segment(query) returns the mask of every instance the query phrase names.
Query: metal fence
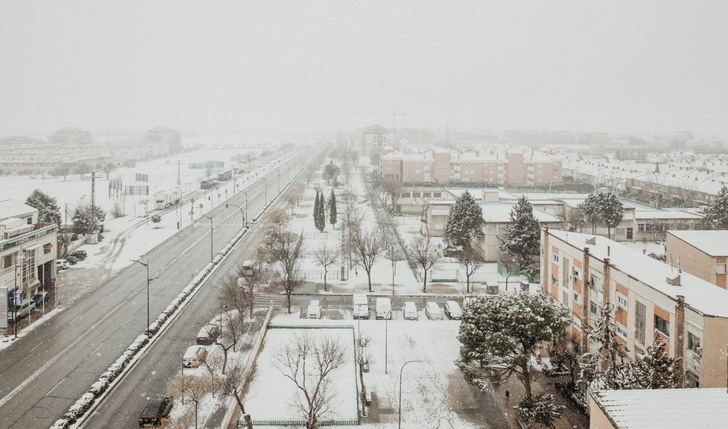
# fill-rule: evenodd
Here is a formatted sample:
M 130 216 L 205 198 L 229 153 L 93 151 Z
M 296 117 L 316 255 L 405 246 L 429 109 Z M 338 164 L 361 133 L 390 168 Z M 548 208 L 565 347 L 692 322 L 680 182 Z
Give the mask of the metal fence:
M 324 278 L 324 270 L 300 270 L 299 273 L 301 279 L 308 281 L 319 281 L 323 282 Z M 336 280 L 340 280 L 341 271 L 339 267 L 337 266 L 330 269 L 329 270 L 325 280 L 329 281 Z
M 299 426 L 306 427 L 306 421 L 298 419 L 264 419 L 260 420 L 252 419 L 253 427 L 258 426 Z M 357 426 L 361 424 L 357 420 L 349 419 L 345 419 L 341 420 L 326 420 L 318 421 L 317 425 L 322 427 L 325 426 Z M 244 422 L 238 422 L 238 428 L 244 428 L 245 426 Z

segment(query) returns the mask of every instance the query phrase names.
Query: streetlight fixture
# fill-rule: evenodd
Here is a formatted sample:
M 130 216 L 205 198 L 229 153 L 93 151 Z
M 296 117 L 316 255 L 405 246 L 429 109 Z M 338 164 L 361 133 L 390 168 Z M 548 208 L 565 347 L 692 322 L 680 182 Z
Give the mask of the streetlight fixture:
M 404 362 L 400 369 L 399 382 L 399 395 L 398 416 L 399 414 L 398 421 L 398 429 L 401 429 L 401 414 L 402 392 L 402 379 L 403 371 L 406 366 L 411 363 L 420 363 L 423 361 L 417 360 L 412 360 Z
M 147 328 L 146 332 L 150 331 L 149 330 L 150 322 L 150 284 L 149 267 L 148 260 L 146 263 L 141 261 L 132 259 L 132 261 L 141 265 L 145 267 L 146 271 L 146 281 L 147 289 L 146 287 L 147 305 Z
M 210 262 L 213 262 L 214 257 L 213 256 L 214 249 L 213 242 L 214 221 L 212 217 L 210 216 L 205 215 L 205 219 L 206 218 L 210 220 Z
M 242 222 L 243 228 L 247 223 L 247 218 L 246 214 L 241 206 L 230 203 L 226 203 L 225 206 L 226 209 L 230 207 L 234 207 L 239 209 L 240 210 L 242 215 L 243 223 Z

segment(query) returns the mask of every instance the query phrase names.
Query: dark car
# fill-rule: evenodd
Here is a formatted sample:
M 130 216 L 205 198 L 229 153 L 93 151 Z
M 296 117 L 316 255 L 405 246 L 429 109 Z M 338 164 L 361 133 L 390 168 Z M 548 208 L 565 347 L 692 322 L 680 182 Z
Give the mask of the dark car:
M 41 307 L 43 303 L 43 302 L 47 302 L 49 299 L 49 295 L 47 291 L 41 291 L 43 292 L 36 293 L 32 298 L 33 302 L 35 303 L 36 307 Z
M 162 420 L 168 416 L 171 410 L 173 403 L 173 396 L 163 396 L 159 397 L 148 398 L 144 408 L 138 420 L 139 426 L 142 427 L 149 425 L 155 426 L 159 426 L 162 424 Z
M 80 260 L 85 260 L 87 257 L 87 252 L 84 250 L 77 250 L 73 252 L 70 255 Z
M 66 260 L 69 264 L 74 265 L 79 262 L 79 259 L 71 255 L 69 255 L 65 257 Z

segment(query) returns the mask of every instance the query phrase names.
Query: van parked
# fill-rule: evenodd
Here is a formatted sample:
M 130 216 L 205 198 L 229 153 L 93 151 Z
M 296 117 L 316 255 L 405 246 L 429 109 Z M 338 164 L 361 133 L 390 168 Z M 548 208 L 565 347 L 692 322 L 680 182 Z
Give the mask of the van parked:
M 442 312 L 440 308 L 436 302 L 427 302 L 425 308 L 425 312 L 427 316 L 430 320 L 443 320 L 443 316 Z
M 8 307 L 8 322 L 13 323 L 17 320 L 19 320 L 27 316 L 35 309 L 36 305 L 33 300 L 27 300 L 18 306 L 14 309 Z
M 375 311 L 375 315 L 376 319 L 391 319 L 391 302 L 389 298 L 381 297 L 376 299 Z
M 320 305 L 318 300 L 313 300 L 309 303 L 307 311 L 307 318 L 312 319 L 320 319 L 321 316 Z
M 207 356 L 207 349 L 203 346 L 199 345 L 195 345 L 189 347 L 185 352 L 183 356 L 183 367 L 188 368 L 195 368 L 200 366 L 205 360 Z
M 462 317 L 462 312 L 459 305 L 456 301 L 447 301 L 444 307 L 445 314 L 449 319 L 454 320 L 460 320 Z
M 352 299 L 353 301 L 353 319 L 368 319 L 369 317 L 368 298 L 366 294 L 354 294 Z
M 201 345 L 212 345 L 220 334 L 220 329 L 218 325 L 209 324 L 202 327 L 198 333 L 196 339 L 196 344 Z
M 410 301 L 404 303 L 403 308 L 403 316 L 405 320 L 418 320 L 418 313 L 417 308 L 414 302 Z

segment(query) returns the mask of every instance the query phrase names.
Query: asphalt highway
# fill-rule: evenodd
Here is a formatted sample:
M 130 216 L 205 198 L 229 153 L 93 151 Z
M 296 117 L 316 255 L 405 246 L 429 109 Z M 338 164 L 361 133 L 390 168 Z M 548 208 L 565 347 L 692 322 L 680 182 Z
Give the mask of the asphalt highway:
M 47 428 L 67 410 L 129 345 L 145 330 L 147 323 L 146 292 L 146 273 L 143 266 L 132 264 L 93 292 L 80 300 L 0 353 L 0 428 Z M 136 413 L 133 418 L 147 394 L 156 393 L 165 378 L 176 368 L 186 345 L 191 344 L 202 320 L 210 320 L 218 308 L 214 287 L 206 287 L 190 302 L 181 316 L 122 383 L 129 383 L 116 390 L 87 427 L 136 427 Z M 174 235 L 141 258 L 149 263 L 152 280 L 150 287 L 150 313 L 152 321 L 210 260 L 210 221 L 202 218 Z M 244 187 L 227 201 L 233 204 L 245 206 L 244 192 L 248 191 L 248 210 L 251 218 L 264 207 L 266 194 L 269 199 L 277 192 L 279 173 L 281 187 L 291 179 L 317 151 L 294 153 L 258 180 Z M 241 213 L 237 207 L 225 208 L 223 204 L 208 214 L 214 218 L 213 245 L 214 253 L 221 249 L 241 228 Z M 245 242 L 229 257 L 208 285 L 213 284 L 245 257 L 247 248 L 256 232 L 254 227 Z

